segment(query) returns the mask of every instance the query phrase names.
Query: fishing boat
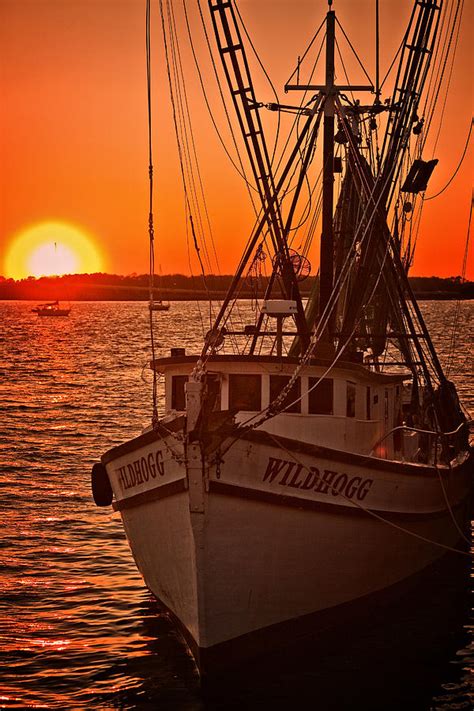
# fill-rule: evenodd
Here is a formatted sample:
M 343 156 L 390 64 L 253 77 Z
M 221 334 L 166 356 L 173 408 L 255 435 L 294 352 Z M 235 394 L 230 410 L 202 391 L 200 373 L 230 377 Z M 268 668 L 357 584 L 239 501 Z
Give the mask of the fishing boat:
M 287 94 L 304 93 L 297 104 L 262 104 L 255 95 L 235 6 L 227 0 L 210 0 L 209 7 L 218 51 L 261 202 L 260 213 L 230 287 L 199 352 L 191 354 L 178 347 L 150 362 L 155 380 L 152 424 L 139 436 L 106 452 L 92 470 L 92 487 L 96 503 L 119 511 L 133 555 L 145 582 L 182 631 L 204 676 L 300 638 L 319 625 L 336 624 L 360 609 L 369 609 L 445 556 L 468 555 L 474 454 L 468 442 L 469 423 L 454 387 L 444 373 L 407 277 L 414 246 L 406 236 L 415 202 L 420 201 L 437 161 L 423 159 L 424 131 L 421 97 L 438 43 L 441 4 L 415 0 L 400 54 L 391 96 L 382 102 L 378 66 L 376 81 L 359 85 L 335 83 L 335 37 L 339 24 L 331 3 L 320 28 L 325 34 L 325 81 L 319 85 L 305 78 L 302 59 L 285 87 Z M 304 189 L 320 172 L 315 163 L 322 134 L 321 208 L 316 187 L 310 186 L 305 225 L 321 224 L 319 272 L 304 299 L 301 286 L 311 270 L 308 254 L 295 236 Z M 298 130 L 285 161 L 275 170 L 266 144 L 261 115 L 265 110 L 296 115 Z M 260 284 L 261 291 L 249 307 L 237 311 L 236 303 L 243 281 Z M 164 377 L 165 413 L 159 418 L 156 406 L 157 376 Z M 259 271 L 264 260 L 272 266 L 265 278 Z M 354 98 L 364 91 L 370 102 Z
M 68 316 L 71 310 L 70 308 L 61 307 L 58 301 L 41 304 L 33 308 L 32 311 L 42 317 L 61 317 Z

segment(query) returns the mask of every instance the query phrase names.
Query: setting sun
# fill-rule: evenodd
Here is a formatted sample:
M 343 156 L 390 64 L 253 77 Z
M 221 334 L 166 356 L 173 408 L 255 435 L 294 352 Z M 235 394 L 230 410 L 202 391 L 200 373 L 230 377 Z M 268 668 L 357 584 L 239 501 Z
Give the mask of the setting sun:
M 13 237 L 5 258 L 5 271 L 8 276 L 17 279 L 32 276 L 36 277 L 77 273 L 95 273 L 103 270 L 103 261 L 100 253 L 91 236 L 82 229 L 67 223 L 52 221 L 42 223 L 25 228 Z

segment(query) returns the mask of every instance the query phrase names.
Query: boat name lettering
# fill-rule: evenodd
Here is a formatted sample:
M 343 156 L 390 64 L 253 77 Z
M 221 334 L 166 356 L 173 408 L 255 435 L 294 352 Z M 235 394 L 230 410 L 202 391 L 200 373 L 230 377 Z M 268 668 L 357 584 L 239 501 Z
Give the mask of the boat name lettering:
M 356 498 L 359 502 L 364 500 L 372 486 L 374 480 L 357 476 L 351 477 L 347 474 L 326 469 L 320 471 L 315 465 L 305 469 L 302 464 L 290 461 L 269 457 L 267 468 L 263 476 L 263 481 L 271 484 L 275 482 L 281 486 L 289 487 L 304 490 L 312 490 L 318 493 L 336 496 L 342 495 L 346 498 L 351 499 Z
M 118 478 L 120 482 L 121 486 L 124 491 L 155 478 L 159 475 L 164 476 L 163 454 L 161 450 L 157 450 L 155 453 L 151 452 L 146 456 L 139 457 L 131 463 L 124 465 L 117 470 Z

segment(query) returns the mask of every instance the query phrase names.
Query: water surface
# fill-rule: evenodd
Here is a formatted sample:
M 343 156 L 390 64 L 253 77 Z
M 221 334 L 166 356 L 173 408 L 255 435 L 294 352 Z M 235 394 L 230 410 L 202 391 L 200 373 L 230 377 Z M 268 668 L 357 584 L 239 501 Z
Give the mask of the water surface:
M 384 632 L 379 640 L 372 629 L 360 628 L 347 639 L 326 640 L 324 649 L 305 650 L 306 664 L 292 665 L 285 659 L 247 686 L 238 676 L 204 703 L 199 696 L 195 666 L 185 646 L 142 582 L 131 556 L 118 515 L 94 506 L 90 493 L 91 464 L 112 446 L 138 434 L 151 418 L 151 375 L 146 366 L 150 358 L 146 303 L 74 303 L 69 318 L 45 319 L 33 314 L 29 302 L 1 302 L 0 367 L 0 482 L 2 497 L 0 636 L 0 708 L 107 709 L 302 708 L 328 709 L 363 708 L 469 709 L 473 690 L 469 675 L 474 667 L 467 612 L 454 619 L 443 613 L 443 626 L 448 626 L 447 639 L 429 635 L 440 627 L 438 609 L 424 605 L 428 618 L 420 633 L 412 617 L 383 621 Z M 443 363 L 450 361 L 450 372 L 467 407 L 474 411 L 472 375 L 472 330 L 474 302 L 462 302 L 458 313 L 455 302 L 426 302 L 421 304 Z M 166 355 L 172 346 L 184 346 L 190 354 L 202 341 L 202 332 L 209 328 L 208 307 L 202 303 L 173 303 L 169 312 L 155 313 L 156 355 Z M 395 659 L 400 668 L 393 674 L 394 639 L 403 640 L 402 629 L 409 638 Z M 413 659 L 414 642 L 426 642 L 427 651 Z M 461 327 L 453 340 L 452 323 L 456 314 Z

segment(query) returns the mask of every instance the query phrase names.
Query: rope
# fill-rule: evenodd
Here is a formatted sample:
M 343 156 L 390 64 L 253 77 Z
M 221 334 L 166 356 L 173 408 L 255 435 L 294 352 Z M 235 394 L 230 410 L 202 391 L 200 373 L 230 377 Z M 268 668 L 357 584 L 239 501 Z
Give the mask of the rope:
M 454 319 L 451 333 L 450 344 L 450 348 L 447 361 L 447 377 L 449 377 L 451 371 L 456 345 L 458 328 L 461 308 L 460 303 L 460 299 L 457 299 Z M 474 200 L 474 195 L 471 199 L 470 211 L 467 231 L 465 248 L 463 257 L 462 272 L 462 277 L 461 275 L 462 282 L 464 282 L 467 268 L 467 260 L 469 248 L 470 232 L 471 222 Z
M 474 120 L 472 117 L 465 145 L 459 162 L 452 176 L 441 190 L 435 194 L 431 196 L 423 198 L 424 202 L 435 198 L 442 194 L 448 187 L 454 179 L 462 165 L 464 159 L 468 148 L 473 126 Z
M 355 500 L 350 499 L 341 492 L 336 492 L 343 498 L 372 517 L 389 526 L 419 540 L 436 546 L 442 549 L 462 555 L 471 557 L 470 553 L 444 544 L 425 537 L 410 530 L 400 526 L 378 514 Z M 279 448 L 284 451 L 298 464 L 303 468 L 305 464 L 289 450 L 278 440 L 271 433 L 267 433 L 270 438 L 275 442 Z M 317 478 L 322 481 L 321 475 L 317 474 Z M 330 485 L 332 492 L 334 492 L 334 486 Z
M 227 121 L 232 139 L 237 155 L 242 172 L 240 172 L 230 157 L 230 159 L 240 176 L 241 175 L 245 182 L 248 190 L 250 200 L 255 213 L 257 216 L 258 211 L 255 205 L 254 198 L 252 191 L 257 192 L 257 187 L 250 183 L 246 176 L 244 167 L 231 121 L 227 107 L 217 68 L 212 51 L 208 33 L 206 27 L 202 10 L 200 0 L 197 0 L 197 4 L 209 54 L 221 101 Z M 225 152 L 229 155 L 228 151 Z
M 190 220 L 194 244 L 197 245 L 197 238 L 194 223 L 192 219 L 192 211 L 186 176 L 190 182 L 192 190 L 191 199 L 194 199 L 196 212 L 199 213 L 196 193 L 190 160 L 189 145 L 183 118 L 184 114 L 183 105 L 177 73 L 178 65 L 176 58 L 176 53 L 173 22 L 168 0 L 167 0 L 168 16 L 168 24 L 170 35 L 170 47 L 167 38 L 165 23 L 165 18 L 162 0 L 159 3 L 166 61 L 166 65 L 172 108 L 172 114 L 177 144 L 179 161 L 187 214 Z M 198 247 L 197 254 L 205 288 L 209 296 L 204 266 Z M 173 66 L 175 75 L 174 79 L 175 83 L 173 92 L 173 80 L 171 71 L 170 54 L 173 61 Z
M 435 468 L 437 473 L 445 501 L 447 509 L 449 512 L 454 525 L 458 532 L 464 540 L 470 547 L 471 544 L 471 540 L 467 538 L 467 537 L 461 528 L 455 516 L 450 503 L 446 490 L 442 477 L 441 473 L 436 463 Z M 451 465 L 452 464 L 448 463 L 448 468 L 451 473 Z
M 446 89 L 441 112 L 439 120 L 439 124 L 437 133 L 435 141 L 433 148 L 433 152 L 432 157 L 434 157 L 440 134 L 447 102 L 455 61 L 458 44 L 460 33 L 463 9 L 464 2 L 463 1 L 461 8 L 453 52 L 450 69 L 447 81 Z
M 336 21 L 350 47 L 365 75 L 368 80 L 373 87 L 374 83 L 371 79 L 366 70 L 364 66 L 355 49 L 349 39 L 344 29 L 336 16 Z
M 265 67 L 262 62 L 249 34 L 241 14 L 236 0 L 233 0 L 233 2 L 236 12 L 250 45 L 257 60 L 270 86 L 278 105 L 280 103 L 278 94 Z M 280 130 L 281 119 L 279 111 L 275 138 L 270 165 L 272 168 L 278 143 Z
M 451 50 L 451 46 L 454 32 L 456 25 L 459 11 L 461 7 L 461 0 L 457 0 L 456 8 L 448 39 L 448 34 L 445 36 L 443 49 L 441 53 L 444 54 L 441 68 L 439 65 L 437 72 L 437 82 L 435 90 L 431 99 L 431 104 L 428 110 L 428 115 L 426 131 L 424 140 L 422 142 L 422 149 L 426 142 L 428 132 L 432 122 L 443 80 L 449 55 Z M 450 22 L 453 7 L 451 8 L 448 23 Z
M 153 296 L 152 290 L 154 277 L 154 228 L 153 205 L 153 166 L 152 143 L 152 104 L 151 59 L 151 30 L 150 7 L 150 0 L 146 1 L 146 64 L 147 86 L 147 107 L 148 129 L 148 164 L 149 192 L 149 210 L 148 223 L 149 245 L 150 293 L 150 307 Z M 156 371 L 153 367 L 152 406 L 152 425 L 155 426 L 158 421 L 157 396 L 157 390 L 158 384 Z M 149 307 L 149 320 L 152 361 L 155 362 L 155 346 L 153 328 L 153 310 Z
M 379 521 L 407 535 L 450 552 L 456 553 L 465 556 L 471 557 L 470 552 L 464 551 L 425 537 L 401 526 L 389 520 L 383 516 L 369 509 L 354 499 L 350 499 L 342 492 L 336 492 L 351 505 L 354 505 L 365 513 Z M 274 441 L 278 449 L 282 450 L 295 462 L 301 466 L 301 468 L 305 468 L 305 464 L 291 451 L 284 446 L 272 433 L 266 432 L 267 436 Z M 218 453 L 219 461 L 223 462 L 223 457 L 238 440 L 234 440 L 228 448 L 223 452 L 219 449 Z M 314 471 L 317 479 L 321 482 L 323 480 L 320 474 Z M 461 532 L 463 539 L 470 543 L 463 532 Z M 334 485 L 329 484 L 329 488 L 334 492 Z M 452 508 L 448 509 L 452 512 Z
M 227 113 L 228 122 L 231 134 L 239 162 L 240 168 L 233 159 L 218 128 L 213 112 L 211 108 L 201 71 L 197 57 L 190 27 L 186 4 L 186 0 L 183 0 L 183 5 L 186 25 L 191 49 L 204 99 L 210 118 L 219 140 L 230 162 L 240 176 L 252 191 L 257 189 L 247 180 L 235 137 L 229 118 Z M 202 14 L 201 12 L 201 18 L 212 62 L 215 68 L 215 65 L 210 48 L 210 45 Z M 216 80 L 220 90 L 218 75 Z M 250 197 L 253 205 L 253 199 L 250 193 Z M 201 11 L 200 5 L 198 10 Z
M 299 78 L 299 69 L 303 60 L 304 60 L 309 51 L 326 22 L 324 18 L 319 27 L 310 42 L 302 56 L 298 58 L 298 62 L 295 69 L 286 82 L 286 84 L 289 84 L 291 80 L 296 74 Z
M 180 123 L 185 162 L 192 201 L 194 205 L 194 210 L 197 221 L 203 249 L 209 273 L 213 270 L 208 252 L 200 205 L 200 200 L 207 210 L 195 144 L 193 128 L 190 114 L 179 43 L 174 14 L 173 0 L 167 0 L 169 34 L 175 79 L 175 85 L 176 97 L 179 109 L 178 115 Z M 196 172 L 200 186 L 200 198 L 198 196 L 198 191 L 195 176 Z M 205 270 L 202 265 L 202 273 L 205 280 Z
M 306 351 L 303 355 L 289 382 L 281 392 L 279 396 L 260 413 L 251 417 L 239 426 L 240 431 L 244 431 L 250 427 L 254 429 L 278 414 L 277 408 L 289 393 L 301 370 L 311 357 L 322 333 L 325 329 L 332 312 L 337 305 L 339 296 L 349 276 L 352 265 L 356 262 L 357 254 L 354 248 L 367 211 L 375 193 L 380 179 L 380 174 L 374 182 L 373 189 L 369 196 L 362 216 L 355 231 L 351 249 L 349 250 L 329 300 L 313 335 Z M 329 367 L 313 387 L 314 389 L 331 370 L 342 355 L 346 346 L 352 337 L 358 325 L 359 320 L 355 325 L 347 341 L 338 353 Z M 391 243 L 387 242 L 386 252 L 373 290 L 370 299 L 373 297 L 383 272 L 383 268 Z M 367 238 L 371 224 L 371 220 L 369 220 L 360 240 L 361 244 Z M 381 190 L 372 213 L 373 217 L 379 209 L 379 204 L 384 190 Z M 386 185 L 390 178 L 390 174 L 386 179 Z M 298 398 L 295 403 L 302 399 Z M 286 407 L 290 407 L 293 403 Z

